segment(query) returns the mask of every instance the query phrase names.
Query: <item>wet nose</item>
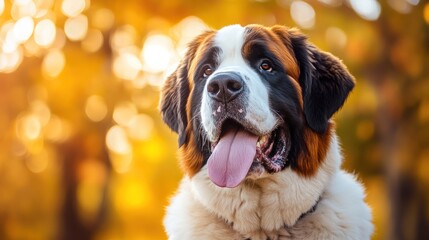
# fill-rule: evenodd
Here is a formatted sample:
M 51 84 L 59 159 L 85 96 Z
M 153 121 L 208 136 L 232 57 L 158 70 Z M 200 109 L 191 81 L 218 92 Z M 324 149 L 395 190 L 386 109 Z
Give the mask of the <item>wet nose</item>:
M 210 97 L 215 100 L 220 102 L 227 103 L 231 101 L 237 97 L 243 90 L 243 82 L 241 78 L 238 74 L 232 73 L 222 73 L 213 77 L 210 81 L 207 86 L 207 90 Z

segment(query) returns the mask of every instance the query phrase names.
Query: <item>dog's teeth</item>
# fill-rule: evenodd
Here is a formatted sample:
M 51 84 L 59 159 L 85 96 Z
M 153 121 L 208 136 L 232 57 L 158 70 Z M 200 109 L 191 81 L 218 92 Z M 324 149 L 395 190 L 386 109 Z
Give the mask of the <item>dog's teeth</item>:
M 260 147 L 260 142 L 258 141 L 256 145 L 259 149 Z

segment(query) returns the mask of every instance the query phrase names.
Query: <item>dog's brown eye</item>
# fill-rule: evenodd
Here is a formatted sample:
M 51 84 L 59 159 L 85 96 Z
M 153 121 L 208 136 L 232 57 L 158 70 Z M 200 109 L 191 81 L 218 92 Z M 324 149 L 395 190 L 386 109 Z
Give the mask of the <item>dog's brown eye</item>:
M 206 67 L 203 73 L 203 77 L 206 78 L 212 74 L 213 72 L 213 71 L 210 67 Z
M 264 71 L 271 72 L 273 71 L 273 69 L 270 62 L 266 61 L 263 61 L 260 66 L 260 69 Z

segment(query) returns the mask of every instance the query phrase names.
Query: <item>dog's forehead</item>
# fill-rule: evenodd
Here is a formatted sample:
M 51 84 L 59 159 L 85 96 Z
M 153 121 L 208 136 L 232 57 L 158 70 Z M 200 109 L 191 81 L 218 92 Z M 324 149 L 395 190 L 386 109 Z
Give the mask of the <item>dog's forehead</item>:
M 217 32 L 214 41 L 214 45 L 221 50 L 220 54 L 221 62 L 225 59 L 235 59 L 241 57 L 241 50 L 243 46 L 246 32 L 244 27 L 237 25 L 231 25 L 222 28 Z

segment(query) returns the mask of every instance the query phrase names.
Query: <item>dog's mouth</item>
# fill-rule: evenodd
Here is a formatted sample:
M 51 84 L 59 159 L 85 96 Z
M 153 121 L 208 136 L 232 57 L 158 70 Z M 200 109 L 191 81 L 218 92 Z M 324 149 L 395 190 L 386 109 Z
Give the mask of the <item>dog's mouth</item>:
M 260 136 L 253 133 L 235 121 L 226 120 L 222 125 L 222 131 L 219 139 L 211 144 L 212 153 L 208 160 L 208 173 L 211 180 L 217 185 L 221 187 L 235 187 L 241 183 L 249 174 L 262 169 L 269 173 L 273 173 L 281 171 L 287 164 L 287 160 L 290 144 L 288 132 L 284 126 L 277 126 L 274 130 L 267 134 Z

